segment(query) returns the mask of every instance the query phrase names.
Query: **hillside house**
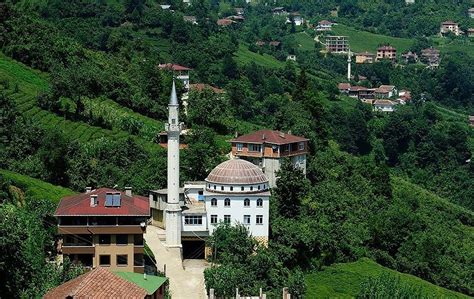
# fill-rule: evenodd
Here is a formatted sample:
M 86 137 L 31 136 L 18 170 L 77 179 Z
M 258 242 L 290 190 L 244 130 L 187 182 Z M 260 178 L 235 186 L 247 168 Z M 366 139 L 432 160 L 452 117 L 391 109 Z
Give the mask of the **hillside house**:
M 217 21 L 217 25 L 221 27 L 226 27 L 231 25 L 236 22 L 232 20 L 227 18 L 222 18 L 224 19 L 218 19 Z
M 375 54 L 368 52 L 360 52 L 362 53 L 358 53 L 355 55 L 357 64 L 362 64 L 366 63 L 370 64 L 374 62 L 375 60 Z
M 151 275 L 147 275 L 125 272 L 113 272 L 104 267 L 99 267 L 62 284 L 46 293 L 43 298 L 48 299 L 86 298 L 114 298 L 159 299 L 165 298 L 165 284 L 168 278 Z
M 196 16 L 183 16 L 183 20 L 186 22 L 188 22 L 194 25 L 195 25 L 199 24 L 197 23 L 197 19 Z
M 333 22 L 327 20 L 323 20 L 317 23 L 319 24 L 316 27 L 316 31 L 320 32 L 329 31 L 332 29 Z
M 423 49 L 421 52 L 421 61 L 426 64 L 430 67 L 435 68 L 433 67 L 438 67 L 440 62 L 440 52 L 438 49 L 430 47 L 431 48 Z
M 288 12 L 283 8 L 285 7 L 276 7 L 272 9 L 272 14 L 275 16 L 284 16 L 288 15 Z
M 397 91 L 395 86 L 391 85 L 381 85 L 376 89 L 375 90 L 375 97 L 378 98 L 383 98 L 385 99 L 390 98 L 397 95 Z
M 289 61 L 287 60 L 296 61 L 296 55 L 291 54 L 287 56 L 286 60 Z
M 247 160 L 258 166 L 265 174 L 269 178 L 270 187 L 276 187 L 276 173 L 280 168 L 284 158 L 289 158 L 294 165 L 306 173 L 306 157 L 309 151 L 309 139 L 282 132 L 270 130 L 260 130 L 255 132 L 232 139 L 230 142 L 232 146 L 231 156 Z
M 397 104 L 397 103 L 394 102 L 390 100 L 381 99 L 383 100 L 377 100 L 373 101 L 373 107 L 374 111 L 385 112 L 392 112 L 394 111 Z
M 411 101 L 412 97 L 411 96 L 411 92 L 407 90 L 400 90 L 398 94 L 398 98 L 397 99 L 400 104 L 405 104 Z
M 418 62 L 418 57 L 417 53 L 411 51 L 407 51 L 409 52 L 404 53 L 401 55 L 402 61 L 406 64 L 414 63 Z
M 159 68 L 163 70 L 171 71 L 174 73 L 175 77 L 181 81 L 182 81 L 183 85 L 186 89 L 187 90 L 189 90 L 190 78 L 190 71 L 193 69 L 187 67 L 176 64 L 168 63 L 164 64 L 159 64 Z
M 286 23 L 290 24 L 291 23 L 291 19 L 292 17 L 295 24 L 295 26 L 299 26 L 303 25 L 304 21 L 304 19 L 300 14 L 299 12 L 293 12 L 289 14 L 291 18 L 287 18 Z
M 349 50 L 348 36 L 327 36 L 326 39 L 326 49 L 328 52 L 335 53 L 347 53 Z
M 150 215 L 150 209 L 148 198 L 132 194 L 132 188 L 126 188 L 124 192 L 115 189 L 103 188 L 95 190 L 87 188 L 85 193 L 69 196 L 62 198 L 54 214 L 58 221 L 58 232 L 62 239 L 62 254 L 68 256 L 73 262 L 80 262 L 85 266 L 90 268 L 105 267 L 111 270 L 144 273 L 144 247 L 143 234 L 146 230 L 147 220 Z
M 443 35 L 448 33 L 451 32 L 457 36 L 460 35 L 460 32 L 458 23 L 451 21 L 444 21 L 446 22 L 442 22 L 440 26 L 440 34 Z
M 382 46 L 377 49 L 377 52 L 376 61 L 379 61 L 385 59 L 395 62 L 396 61 L 396 57 L 397 51 L 394 47 L 390 46 Z
M 474 18 L 474 8 L 470 8 L 469 10 L 468 8 L 468 14 L 469 18 Z
M 279 41 L 270 41 L 268 44 L 270 47 L 279 48 L 281 44 L 281 42 Z
M 338 85 L 338 89 L 341 93 L 345 94 L 349 94 L 349 91 L 351 87 L 351 84 L 349 83 L 339 83 Z

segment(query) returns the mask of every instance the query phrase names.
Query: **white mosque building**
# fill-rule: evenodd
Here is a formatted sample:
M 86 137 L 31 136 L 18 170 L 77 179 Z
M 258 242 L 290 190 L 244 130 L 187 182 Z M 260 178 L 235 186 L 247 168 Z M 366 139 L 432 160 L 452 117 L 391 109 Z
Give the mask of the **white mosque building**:
M 152 217 L 152 224 L 166 229 L 166 245 L 170 247 L 182 247 L 183 258 L 204 258 L 206 254 L 205 239 L 212 234 L 216 224 L 223 222 L 231 224 L 242 224 L 247 227 L 251 235 L 259 242 L 266 245 L 268 241 L 269 231 L 269 205 L 270 191 L 269 180 L 259 167 L 243 159 L 234 159 L 223 162 L 214 168 L 203 182 L 186 182 L 183 189 L 179 187 L 179 133 L 181 129 L 178 120 L 178 109 L 176 91 L 173 84 L 172 93 L 169 106 L 169 122 L 166 127 L 168 135 L 168 189 L 150 191 L 149 199 Z

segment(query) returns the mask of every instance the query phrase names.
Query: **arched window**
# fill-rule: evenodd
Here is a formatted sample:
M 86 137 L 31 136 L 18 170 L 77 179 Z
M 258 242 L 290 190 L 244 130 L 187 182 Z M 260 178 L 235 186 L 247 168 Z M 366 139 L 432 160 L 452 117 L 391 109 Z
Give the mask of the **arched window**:
M 212 198 L 211 201 L 211 206 L 215 207 L 216 205 L 217 207 L 217 199 L 216 198 Z
M 233 186 L 230 186 L 230 191 L 233 191 Z
M 244 191 L 244 186 L 241 186 L 241 191 Z
M 247 198 L 245 198 L 244 201 L 244 206 L 246 207 L 250 207 L 250 200 Z
M 229 198 L 225 198 L 224 202 L 224 206 L 226 207 L 230 207 L 230 199 Z
M 224 186 L 221 186 L 221 191 L 224 191 Z
M 263 200 L 260 198 L 258 198 L 257 201 L 257 207 L 263 207 Z
M 253 191 L 253 186 L 250 186 L 250 190 Z

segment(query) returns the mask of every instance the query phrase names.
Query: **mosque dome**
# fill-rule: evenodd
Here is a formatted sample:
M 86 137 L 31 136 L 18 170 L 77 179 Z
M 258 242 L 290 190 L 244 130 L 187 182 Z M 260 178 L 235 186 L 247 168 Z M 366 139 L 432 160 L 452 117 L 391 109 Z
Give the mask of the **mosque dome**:
M 210 183 L 230 185 L 246 185 L 255 184 L 268 183 L 268 179 L 259 167 L 245 160 L 241 159 L 232 159 L 222 163 L 217 166 L 211 171 L 206 179 L 206 182 Z

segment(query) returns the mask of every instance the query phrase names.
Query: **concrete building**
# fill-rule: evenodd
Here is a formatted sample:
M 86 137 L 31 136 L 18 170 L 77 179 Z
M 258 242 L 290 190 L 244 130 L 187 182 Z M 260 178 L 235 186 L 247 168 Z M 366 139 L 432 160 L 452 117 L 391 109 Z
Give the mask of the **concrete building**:
M 115 271 L 122 271 L 144 273 L 144 249 L 143 234 L 146 230 L 146 225 L 150 212 L 148 198 L 132 194 L 131 188 L 127 188 L 125 192 L 106 188 L 94 190 L 87 188 L 87 192 L 62 198 L 55 212 L 54 216 L 58 218 L 58 232 L 62 238 L 62 254 L 68 256 L 72 261 L 81 262 L 85 267 L 95 268 L 99 266 Z
M 86 298 L 114 298 L 159 299 L 165 298 L 165 284 L 168 278 L 151 275 L 145 275 L 127 272 L 112 272 L 106 268 L 99 267 L 62 284 L 46 293 L 43 298 L 48 299 Z
M 269 130 L 260 130 L 249 134 L 240 136 L 231 140 L 232 149 L 231 156 L 241 158 L 247 160 L 260 167 L 269 179 L 270 187 L 276 187 L 276 172 L 280 169 L 283 159 L 289 158 L 294 165 L 302 169 L 303 172 L 306 173 L 306 157 L 309 150 L 308 144 L 309 140 L 305 138 L 277 131 Z
M 397 57 L 396 56 L 397 52 L 395 48 L 391 46 L 382 46 L 377 49 L 377 52 L 376 61 L 379 61 L 385 59 L 392 60 L 390 61 L 395 62 Z
M 347 53 L 349 50 L 348 36 L 327 36 L 326 39 L 326 49 L 328 52 L 335 53 Z
M 375 54 L 368 52 L 360 52 L 362 53 L 358 53 L 354 56 L 356 56 L 356 64 L 373 63 L 375 60 Z
M 190 71 L 193 69 L 176 64 L 168 63 L 166 64 L 159 64 L 159 68 L 163 70 L 172 71 L 174 75 L 175 78 L 181 81 L 186 89 L 187 90 L 189 90 L 190 80 Z
M 444 21 L 446 22 L 442 22 L 440 26 L 440 34 L 443 35 L 448 33 L 451 32 L 457 36 L 460 35 L 460 32 L 458 23 L 451 21 Z

